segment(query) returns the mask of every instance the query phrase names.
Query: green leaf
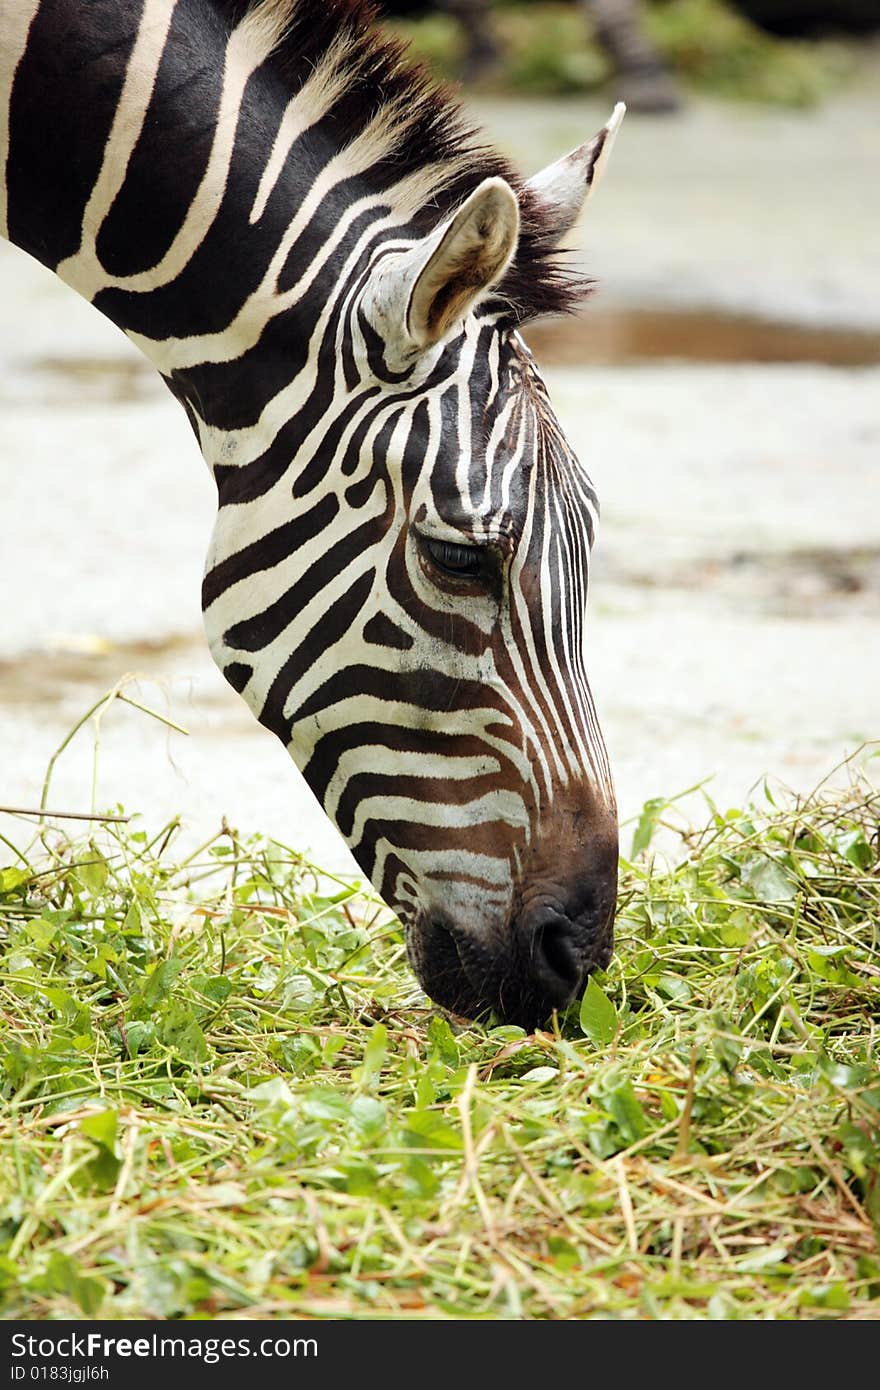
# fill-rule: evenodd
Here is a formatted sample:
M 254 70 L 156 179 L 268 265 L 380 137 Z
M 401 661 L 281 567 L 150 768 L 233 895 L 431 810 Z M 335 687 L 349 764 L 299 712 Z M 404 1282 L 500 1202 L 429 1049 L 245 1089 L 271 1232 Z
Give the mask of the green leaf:
M 819 1181 L 817 1173 L 812 1169 L 804 1165 L 778 1169 L 774 1176 L 774 1183 L 778 1190 L 786 1195 L 812 1191 Z
M 596 1045 L 608 1045 L 613 1041 L 618 1029 L 618 1017 L 615 1005 L 596 982 L 594 978 L 590 977 L 580 1006 L 579 1021 L 582 1032 Z
M 102 1279 L 82 1276 L 76 1263 L 71 1257 L 52 1251 L 45 1274 L 33 1282 L 38 1286 L 42 1285 L 45 1292 L 56 1292 L 64 1294 L 71 1298 L 86 1316 L 93 1316 L 99 1309 L 107 1292 L 107 1286 Z
M 427 1034 L 432 1053 L 436 1054 L 447 1067 L 457 1067 L 459 1060 L 459 1050 L 457 1042 L 448 1022 L 444 1018 L 436 1017 L 431 1019 L 428 1025 Z M 517 1037 L 524 1036 L 523 1030 L 518 1029 L 505 1030 L 514 1033 Z M 502 1029 L 492 1030 L 492 1036 L 497 1038 Z
M 123 923 L 123 932 L 127 935 L 141 936 L 143 932 L 143 917 L 140 903 L 137 897 L 133 897 L 127 910 Z
M 648 1131 L 650 1126 L 644 1111 L 633 1090 L 631 1083 L 625 1082 L 606 1095 L 603 1100 L 604 1106 L 617 1125 L 621 1133 L 628 1142 L 632 1143 L 643 1137 Z
M 823 1054 L 819 1059 L 818 1065 L 821 1072 L 834 1087 L 845 1089 L 854 1089 L 863 1086 L 873 1078 L 874 1074 L 870 1068 L 860 1064 L 849 1065 L 844 1063 L 839 1063 Z
M 415 1196 L 429 1199 L 435 1196 L 440 1186 L 440 1179 L 427 1161 L 419 1155 L 414 1154 L 405 1159 L 404 1168 L 408 1187 Z
M 361 1086 L 367 1086 L 379 1076 L 388 1053 L 388 1031 L 386 1026 L 382 1024 L 375 1024 L 369 1031 L 364 1051 L 362 1064 L 353 1071 L 354 1080 Z
M 550 1255 L 555 1266 L 563 1271 L 567 1271 L 578 1268 L 582 1263 L 582 1258 L 577 1248 L 565 1237 L 557 1235 L 550 1235 L 547 1242 Z
M 105 858 L 96 849 L 92 848 L 89 859 L 76 866 L 76 875 L 80 882 L 93 896 L 99 893 L 105 886 L 109 873 L 109 867 Z
M 154 1008 L 169 996 L 175 981 L 183 968 L 183 961 L 173 957 L 159 963 L 148 977 L 136 999 L 137 1005 L 149 1009 Z
M 733 1296 L 723 1291 L 714 1292 L 708 1301 L 707 1310 L 709 1318 L 713 1320 L 739 1320 L 745 1316 Z
M 191 1008 L 182 1002 L 174 1001 L 169 1004 L 158 1030 L 158 1035 L 161 1042 L 172 1050 L 183 1060 L 193 1062 L 203 1062 L 208 1059 L 209 1049 L 201 1028 Z
M 692 996 L 692 991 L 686 980 L 676 975 L 665 973 L 659 976 L 656 983 L 657 992 L 676 1004 L 685 1004 L 689 1002 Z
M 280 1108 L 284 1110 L 292 1108 L 294 1104 L 294 1096 L 286 1081 L 280 1077 L 274 1077 L 249 1089 L 246 1095 L 261 1109 L 273 1109 Z
M 759 1274 L 772 1271 L 785 1272 L 785 1263 L 788 1252 L 788 1247 L 781 1243 L 777 1243 L 755 1250 L 735 1261 L 734 1267 L 741 1273 L 754 1273 Z
M 116 1139 L 118 1127 L 118 1112 L 114 1109 L 106 1109 L 84 1117 L 80 1122 L 79 1128 L 82 1133 L 93 1140 L 111 1153 L 115 1155 L 116 1151 Z
M 322 1050 L 322 1056 L 325 1064 L 332 1067 L 335 1063 L 335 1059 L 345 1046 L 345 1036 L 341 1033 L 331 1033 L 325 1039 Z
M 148 1051 L 154 1042 L 156 1034 L 156 1028 L 154 1023 L 150 1021 L 133 1020 L 126 1025 L 125 1036 L 129 1055 L 133 1057 L 142 1052 Z
M 845 962 L 833 958 L 839 954 L 838 948 L 821 948 L 811 949 L 807 952 L 807 960 L 811 970 L 818 977 L 832 983 L 857 987 L 862 983 L 858 976 L 848 969 Z M 843 947 L 839 951 L 845 951 L 851 948 Z
M 850 831 L 842 833 L 835 837 L 835 846 L 840 854 L 858 869 L 863 871 L 871 869 L 874 859 L 874 854 L 861 828 L 856 828 Z
M 52 1006 L 66 1017 L 74 1017 L 78 1010 L 78 1006 L 72 995 L 68 991 L 52 986 L 41 986 L 40 991 Z
M 729 1034 L 724 1035 L 716 1034 L 712 1041 L 712 1048 L 714 1055 L 724 1070 L 729 1075 L 733 1075 L 740 1060 L 742 1049 L 741 1043 Z M 719 1025 L 723 1027 L 730 1025 Z
M 423 1070 L 418 1076 L 415 1089 L 415 1100 L 417 1109 L 426 1109 L 432 1105 L 437 1098 L 437 1091 L 431 1076 L 427 1070 Z
M 370 1137 L 374 1137 L 384 1128 L 386 1121 L 386 1107 L 382 1102 L 372 1096 L 358 1096 L 351 1103 L 351 1113 L 354 1121 L 363 1132 Z
M 307 1075 L 316 1070 L 320 1059 L 320 1048 L 313 1038 L 306 1034 L 301 1034 L 280 1042 L 279 1051 L 284 1066 L 297 1075 Z
M 352 1196 L 370 1198 L 375 1196 L 379 1183 L 379 1177 L 375 1167 L 361 1160 L 350 1160 L 342 1165 L 344 1180 L 345 1191 Z
M 10 866 L 0 870 L 0 896 L 10 893 L 31 877 L 30 871 Z
M 661 798 L 651 798 L 644 803 L 642 812 L 633 836 L 631 856 L 634 859 L 650 845 L 660 817 L 668 803 Z
M 192 988 L 206 999 L 218 1005 L 224 1003 L 233 991 L 234 987 L 232 981 L 224 975 L 205 976 L 197 975 L 192 978 Z
M 719 934 L 722 943 L 727 946 L 736 947 L 748 944 L 755 934 L 756 926 L 745 911 L 738 909 L 733 911 L 729 917 L 720 927 Z
M 804 1289 L 798 1296 L 797 1301 L 800 1306 L 810 1306 L 827 1308 L 835 1310 L 847 1310 L 850 1306 L 850 1298 L 845 1285 L 841 1282 L 823 1284 L 815 1284 Z
M 749 857 L 742 866 L 741 873 L 742 881 L 751 888 L 759 901 L 766 903 L 786 902 L 792 900 L 797 894 L 798 888 L 796 882 L 779 861 L 762 854 L 758 854 Z
M 25 924 L 25 933 L 38 947 L 45 947 L 49 945 L 57 934 L 58 926 L 42 917 L 38 917 Z
M 303 1113 L 313 1119 L 333 1121 L 349 1119 L 352 1113 L 352 1102 L 341 1092 L 326 1088 L 317 1088 L 306 1093 L 302 1105 Z
M 463 1143 L 460 1132 L 451 1128 L 440 1114 L 433 1111 L 413 1111 L 406 1113 L 403 1135 L 405 1141 L 410 1147 L 447 1149 L 455 1151 L 461 1150 Z
M 487 1035 L 495 1041 L 503 1043 L 518 1041 L 528 1036 L 526 1030 L 516 1025 L 503 1025 L 487 1029 Z
M 284 1010 L 303 1012 L 311 1008 L 315 1001 L 315 988 L 313 980 L 309 976 L 302 974 L 295 974 L 284 979 L 283 985 L 282 1006 Z

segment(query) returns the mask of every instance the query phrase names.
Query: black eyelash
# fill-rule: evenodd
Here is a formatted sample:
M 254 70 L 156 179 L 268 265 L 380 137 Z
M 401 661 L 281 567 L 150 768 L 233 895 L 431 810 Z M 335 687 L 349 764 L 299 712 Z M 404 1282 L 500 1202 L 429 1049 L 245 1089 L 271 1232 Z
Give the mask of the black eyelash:
M 458 578 L 481 578 L 485 573 L 485 548 L 432 539 L 422 538 L 422 545 L 433 564 L 445 573 Z

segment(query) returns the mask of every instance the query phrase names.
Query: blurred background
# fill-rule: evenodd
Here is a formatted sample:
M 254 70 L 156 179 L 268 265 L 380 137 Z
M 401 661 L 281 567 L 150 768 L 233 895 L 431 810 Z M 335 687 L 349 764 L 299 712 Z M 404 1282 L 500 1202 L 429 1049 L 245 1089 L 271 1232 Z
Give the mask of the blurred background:
M 527 175 L 595 133 L 620 97 L 630 106 L 606 175 L 572 240 L 572 254 L 598 285 L 578 319 L 534 325 L 527 334 L 570 439 L 592 474 L 604 509 L 592 579 L 589 668 L 626 822 L 651 798 L 666 799 L 702 783 L 681 805 L 683 814 L 704 821 L 706 794 L 724 810 L 769 783 L 807 792 L 880 731 L 880 0 L 572 0 L 569 4 L 444 0 L 434 5 L 386 3 L 387 21 L 443 79 L 456 83 L 472 117 Z M 213 488 L 180 409 L 123 337 L 37 264 L 7 245 L 0 247 L 0 489 L 5 604 L 0 632 L 0 805 L 37 806 L 48 761 L 82 713 L 127 672 L 140 676 L 128 693 L 190 730 L 188 738 L 124 704 L 103 716 L 97 758 L 92 726 L 79 733 L 54 766 L 49 805 L 87 811 L 91 802 L 141 812 L 149 830 L 179 812 L 193 836 L 211 835 L 224 815 L 243 832 L 260 829 L 340 870 L 353 865 L 287 757 L 214 671 L 202 634 L 198 587 L 213 514 Z M 0 833 L 22 840 L 21 821 L 0 814 Z

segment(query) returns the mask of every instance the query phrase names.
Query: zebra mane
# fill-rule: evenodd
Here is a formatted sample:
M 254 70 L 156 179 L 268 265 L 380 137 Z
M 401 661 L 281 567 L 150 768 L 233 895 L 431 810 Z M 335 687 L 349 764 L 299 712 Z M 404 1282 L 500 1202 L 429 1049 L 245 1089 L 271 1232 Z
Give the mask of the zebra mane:
M 572 313 L 592 288 L 592 281 L 567 269 L 552 216 L 503 155 L 482 143 L 481 133 L 468 123 L 458 102 L 421 67 L 408 60 L 405 45 L 380 31 L 378 10 L 370 0 L 212 0 L 231 29 L 244 21 L 290 98 L 308 85 L 321 98 L 321 124 L 341 151 L 361 146 L 359 168 L 364 168 L 364 150 L 368 151 L 370 175 L 385 185 L 407 190 L 400 209 L 420 234 L 431 230 L 486 178 L 500 175 L 514 188 L 520 203 L 520 234 L 516 259 L 493 294 L 507 301 L 514 321 L 521 324 L 540 316 Z

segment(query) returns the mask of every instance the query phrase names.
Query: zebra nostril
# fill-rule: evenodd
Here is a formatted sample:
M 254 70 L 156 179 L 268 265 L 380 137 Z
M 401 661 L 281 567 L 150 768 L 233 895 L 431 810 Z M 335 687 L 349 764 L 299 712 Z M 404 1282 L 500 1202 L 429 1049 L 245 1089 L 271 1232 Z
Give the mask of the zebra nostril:
M 561 986 L 566 995 L 572 993 L 579 987 L 583 970 L 581 955 L 577 948 L 571 923 L 558 918 L 546 923 L 538 928 L 535 935 L 533 958 L 536 974 L 541 981 L 555 991 Z

